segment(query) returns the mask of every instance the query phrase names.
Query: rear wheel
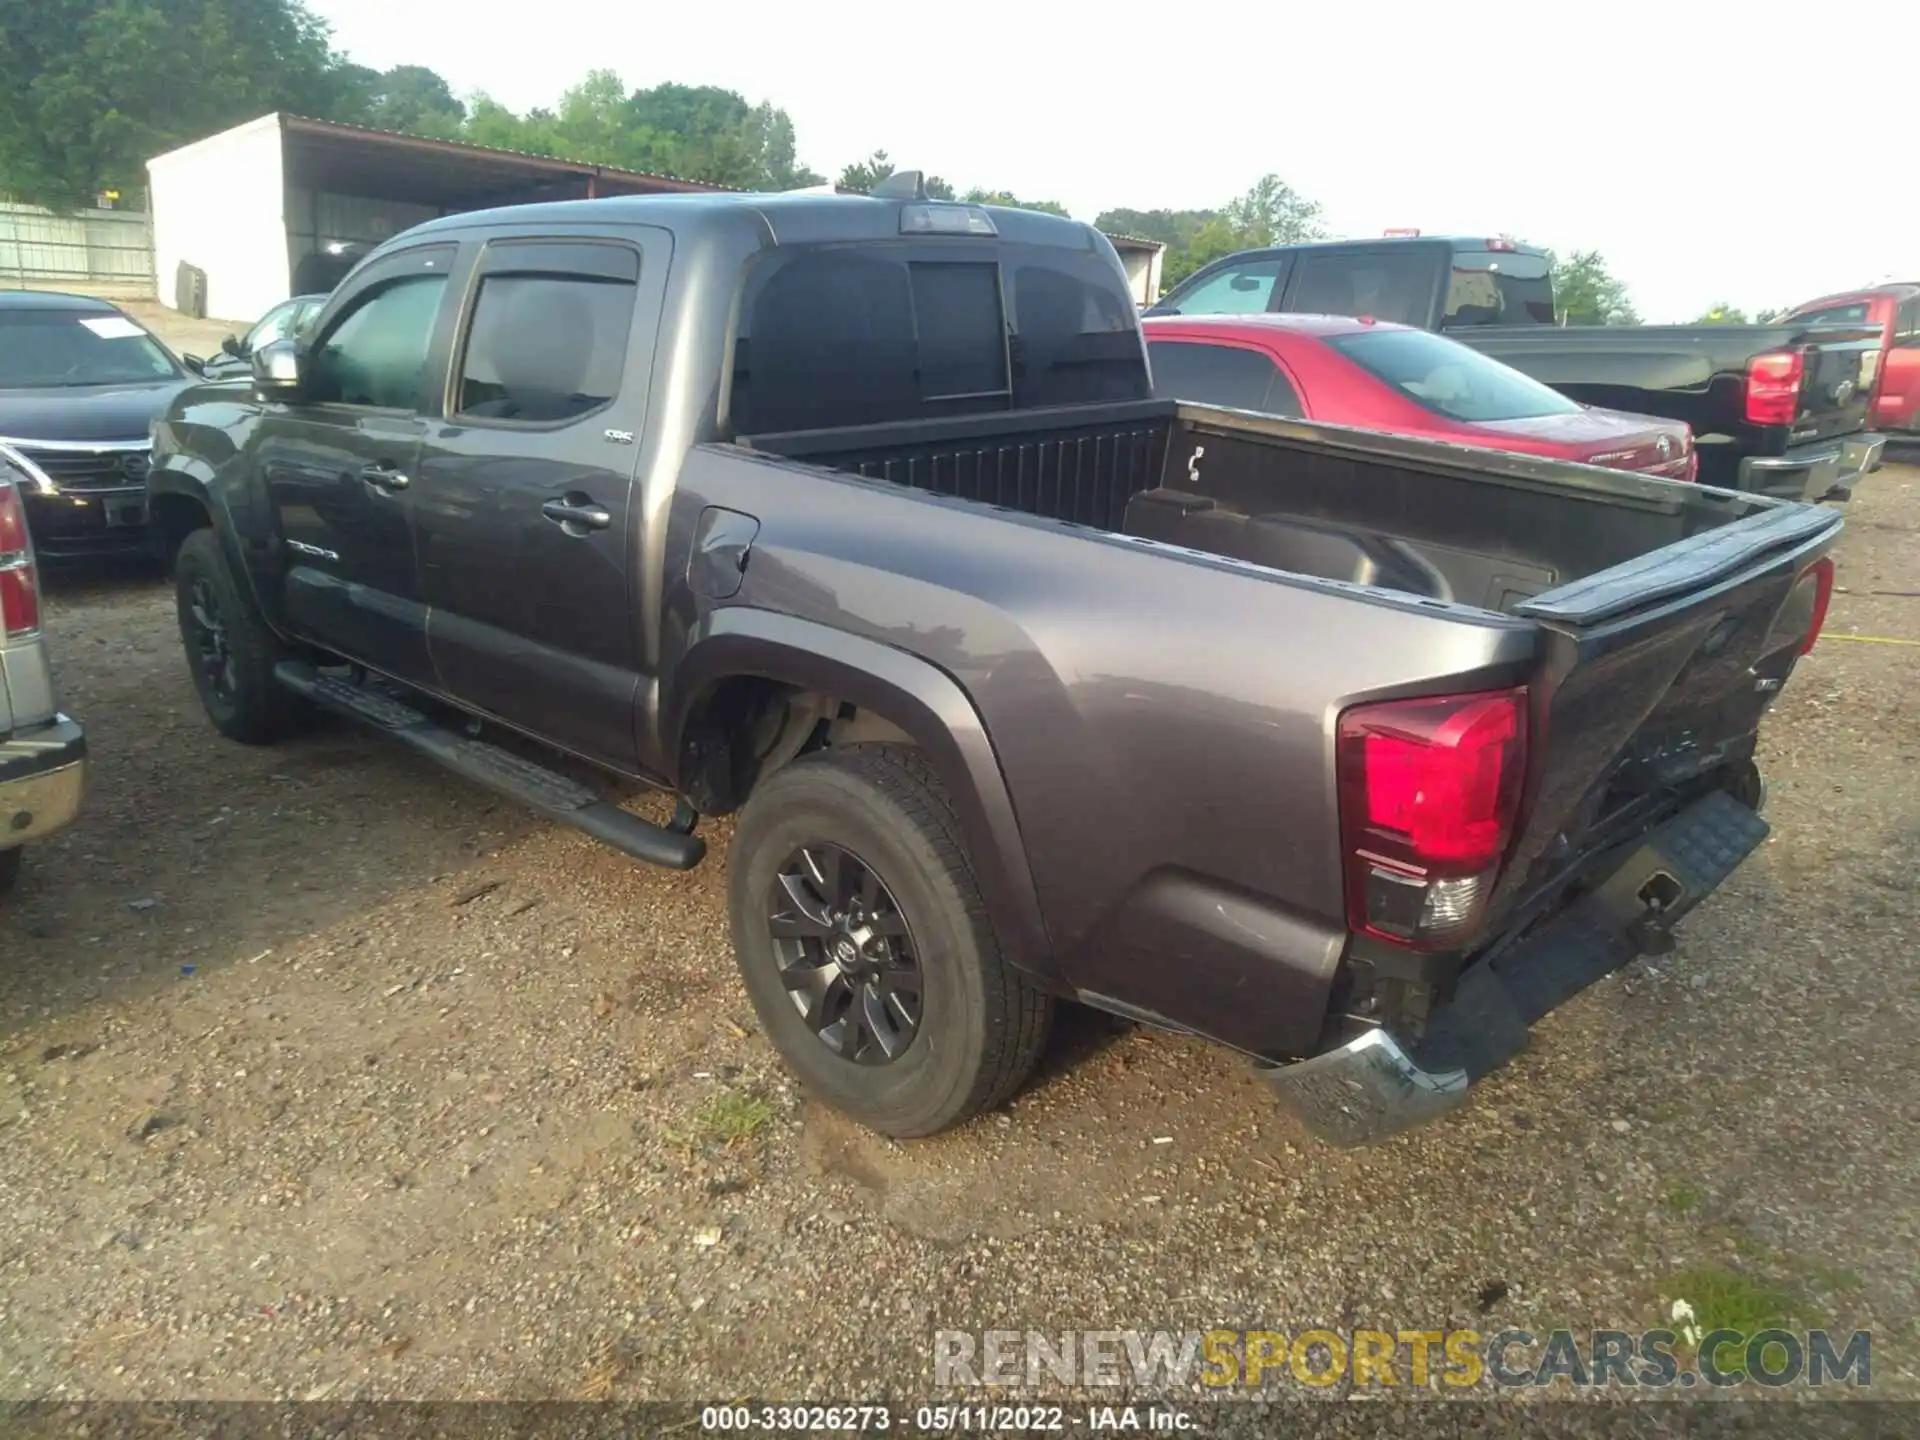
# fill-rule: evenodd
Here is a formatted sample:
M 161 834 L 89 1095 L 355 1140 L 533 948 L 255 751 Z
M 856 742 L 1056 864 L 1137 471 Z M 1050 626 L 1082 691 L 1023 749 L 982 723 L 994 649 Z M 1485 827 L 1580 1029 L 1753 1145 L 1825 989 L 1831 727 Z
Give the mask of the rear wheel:
M 729 888 L 733 940 L 747 990 L 772 1042 L 810 1091 L 867 1126 L 895 1137 L 923 1136 L 950 1127 L 1006 1100 L 1027 1077 L 1044 1046 L 1052 1010 L 1051 999 L 1005 962 L 986 913 L 950 802 L 918 752 L 904 746 L 864 745 L 820 752 L 786 766 L 755 791 L 743 811 L 732 848 Z
M 308 712 L 298 697 L 274 680 L 272 667 L 287 655 L 235 578 L 214 531 L 202 528 L 187 536 L 175 558 L 176 609 L 191 676 L 209 718 L 222 734 L 245 743 L 266 745 L 288 733 Z

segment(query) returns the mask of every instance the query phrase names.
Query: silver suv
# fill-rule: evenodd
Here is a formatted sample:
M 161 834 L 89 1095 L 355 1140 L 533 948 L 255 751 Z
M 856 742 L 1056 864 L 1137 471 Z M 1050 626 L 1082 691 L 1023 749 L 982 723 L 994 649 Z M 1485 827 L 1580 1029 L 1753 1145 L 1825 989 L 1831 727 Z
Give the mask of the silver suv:
M 23 475 L 0 452 L 0 892 L 10 888 L 20 869 L 21 847 L 67 825 L 78 811 L 84 786 L 85 742 L 82 727 L 58 711 L 51 669 L 40 628 L 38 578 L 20 490 Z

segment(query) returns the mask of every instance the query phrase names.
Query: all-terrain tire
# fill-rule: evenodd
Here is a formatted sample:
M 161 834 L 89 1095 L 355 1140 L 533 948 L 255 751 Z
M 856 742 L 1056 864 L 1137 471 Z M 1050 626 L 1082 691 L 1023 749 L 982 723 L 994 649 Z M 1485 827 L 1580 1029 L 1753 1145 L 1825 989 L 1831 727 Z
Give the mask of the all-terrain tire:
M 250 744 L 269 744 L 296 730 L 311 711 L 301 698 L 275 681 L 273 666 L 288 655 L 234 575 L 216 534 L 206 527 L 191 533 L 179 548 L 174 564 L 177 616 L 190 673 L 210 721 L 227 738 Z M 223 665 L 210 661 L 206 647 L 213 642 L 212 626 L 225 655 Z
M 1004 960 L 980 893 L 951 801 L 922 754 L 907 746 L 870 744 L 818 751 L 784 767 L 756 789 L 742 810 L 731 847 L 729 906 L 735 951 L 749 995 L 773 1045 L 811 1093 L 873 1130 L 895 1137 L 925 1137 L 1005 1102 L 1025 1081 L 1046 1045 L 1053 1000 Z M 770 926 L 782 867 L 803 847 L 831 846 L 853 857 L 882 881 L 904 920 L 921 981 L 919 1021 L 910 1043 L 888 1064 L 859 1064 L 836 1053 L 808 1024 L 781 977 L 779 956 Z

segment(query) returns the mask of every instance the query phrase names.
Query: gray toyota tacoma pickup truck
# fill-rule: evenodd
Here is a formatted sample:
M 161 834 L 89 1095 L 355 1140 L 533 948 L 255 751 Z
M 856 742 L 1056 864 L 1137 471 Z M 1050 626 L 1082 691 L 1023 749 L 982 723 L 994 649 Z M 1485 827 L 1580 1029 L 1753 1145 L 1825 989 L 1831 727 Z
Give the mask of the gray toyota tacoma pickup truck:
M 40 601 L 35 550 L 28 528 L 23 492 L 30 482 L 27 469 L 0 446 L 0 894 L 11 889 L 19 877 L 24 847 L 68 825 L 76 815 L 84 793 L 86 744 L 83 729 L 59 710 L 52 671 L 40 623 Z
M 578 201 L 444 217 L 383 243 L 339 288 L 304 336 L 257 352 L 251 382 L 185 391 L 156 429 L 150 512 L 172 562 L 188 665 L 213 724 L 236 741 L 273 740 L 315 704 L 354 716 L 455 770 L 644 861 L 689 868 L 704 857 L 699 817 L 735 813 L 729 914 L 742 979 L 772 1043 L 813 1092 L 880 1132 L 923 1136 L 1005 1100 L 1031 1070 L 1060 997 L 1240 1049 L 1317 1134 L 1355 1144 L 1441 1113 L 1526 1044 L 1531 1022 L 1648 949 L 1764 838 L 1755 730 L 1822 623 L 1841 520 L 1831 510 L 1614 472 L 1156 400 L 1122 267 L 1090 226 L 1034 213 L 933 201 L 906 175 L 867 197 L 725 195 Z M 676 795 L 673 819 L 655 824 L 621 807 L 578 763 Z

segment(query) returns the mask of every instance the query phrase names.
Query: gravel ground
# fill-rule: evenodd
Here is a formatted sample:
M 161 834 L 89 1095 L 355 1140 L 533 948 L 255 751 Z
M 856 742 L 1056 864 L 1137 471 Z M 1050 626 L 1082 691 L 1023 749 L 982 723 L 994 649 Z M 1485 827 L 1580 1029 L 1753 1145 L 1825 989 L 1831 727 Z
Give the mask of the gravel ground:
M 1303 1136 L 1231 1055 L 1075 1012 L 1064 1021 L 1041 1077 L 1005 1111 L 933 1141 L 895 1144 L 854 1129 L 796 1094 L 755 1024 L 725 938 L 723 822 L 709 864 L 684 876 L 638 867 L 343 725 L 269 751 L 224 743 L 203 720 L 181 661 L 167 591 L 150 577 L 92 578 L 55 589 L 49 622 L 69 708 L 90 726 L 95 777 L 82 823 L 32 852 L 0 930 L 0 1397 L 170 1399 L 926 1396 L 934 1328 L 1650 1327 L 1686 1289 L 1876 1333 L 1875 1392 L 1914 1398 L 1920 1130 L 1910 1072 L 1920 1035 L 1910 944 L 1920 925 L 1920 740 L 1914 647 L 1841 640 L 1846 634 L 1920 641 L 1920 469 L 1888 468 L 1853 503 L 1829 637 L 1800 668 L 1765 733 L 1776 837 L 1685 925 L 1677 952 L 1602 985 L 1540 1026 L 1536 1046 L 1443 1124 L 1361 1153 L 1332 1152 Z

